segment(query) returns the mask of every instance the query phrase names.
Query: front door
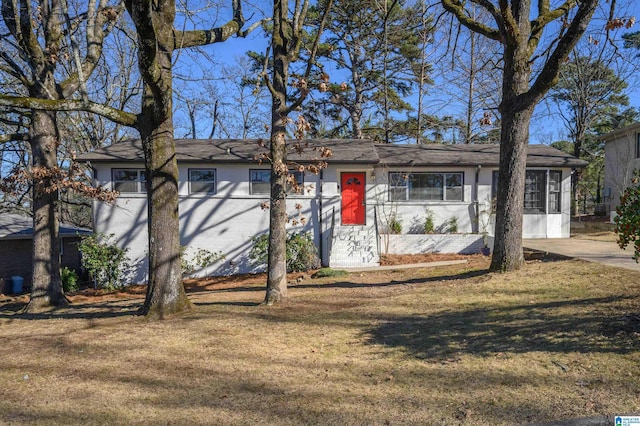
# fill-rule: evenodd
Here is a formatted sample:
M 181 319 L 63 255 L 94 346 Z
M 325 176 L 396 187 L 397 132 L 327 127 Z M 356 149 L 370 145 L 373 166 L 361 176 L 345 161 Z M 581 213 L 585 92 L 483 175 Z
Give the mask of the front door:
M 341 213 L 343 225 L 365 225 L 365 189 L 366 177 L 365 173 L 341 173 Z

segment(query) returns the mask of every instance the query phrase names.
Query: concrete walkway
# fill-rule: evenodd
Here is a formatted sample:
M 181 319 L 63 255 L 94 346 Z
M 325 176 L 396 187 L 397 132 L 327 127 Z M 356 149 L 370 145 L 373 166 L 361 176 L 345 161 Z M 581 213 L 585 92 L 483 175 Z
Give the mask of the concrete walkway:
M 633 270 L 640 271 L 640 264 L 635 262 L 632 257 L 633 253 L 633 249 L 622 250 L 615 242 L 596 241 L 584 239 L 566 238 L 560 239 L 527 239 L 523 240 L 523 246 L 530 249 L 551 253 L 584 260 Z

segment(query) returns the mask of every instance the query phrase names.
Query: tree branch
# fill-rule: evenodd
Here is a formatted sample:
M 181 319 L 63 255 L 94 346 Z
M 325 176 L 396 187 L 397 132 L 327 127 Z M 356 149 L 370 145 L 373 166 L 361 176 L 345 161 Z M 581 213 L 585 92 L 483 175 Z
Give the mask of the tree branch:
M 145 82 L 149 87 L 155 99 L 160 103 L 165 97 L 164 87 L 161 84 L 162 80 L 162 71 L 157 59 L 157 48 L 158 42 L 152 16 L 152 1 L 140 1 L 124 0 L 128 12 L 131 17 L 137 32 L 138 55 L 139 69 Z M 158 110 L 163 111 L 167 109 L 162 105 L 158 105 Z
M 496 29 L 492 28 L 473 19 L 466 14 L 464 6 L 459 0 L 441 0 L 441 3 L 445 10 L 453 14 L 459 21 L 463 25 L 473 31 L 483 35 L 488 38 L 498 41 L 503 42 L 500 31 Z M 485 2 L 478 0 L 473 2 L 486 8 Z M 497 17 L 492 13 L 495 19 Z M 491 13 L 490 9 L 488 13 Z
M 124 5 L 122 0 L 116 7 L 107 7 L 105 1 L 101 0 L 96 13 L 93 9 L 93 1 L 89 2 L 87 13 L 86 46 L 86 54 L 82 61 L 81 66 L 76 68 L 76 72 L 59 85 L 62 93 L 63 97 L 68 97 L 73 93 L 77 91 L 79 87 L 83 82 L 82 80 L 92 74 L 99 61 L 102 54 L 103 43 L 105 38 L 111 31 L 124 10 Z
M 27 88 L 28 88 L 33 84 L 26 75 L 23 70 L 21 66 L 17 63 L 5 51 L 1 51 L 0 55 L 10 68 L 4 67 L 0 67 L 0 69 L 11 75 L 17 79 Z
M 560 71 L 560 67 L 586 30 L 591 18 L 595 10 L 599 0 L 583 0 L 579 6 L 576 15 L 565 33 L 559 41 L 557 46 L 546 62 L 541 72 L 536 79 L 534 83 L 528 91 L 519 96 L 519 103 L 526 105 L 530 105 L 538 102 L 547 92 L 552 87 L 556 84 Z
M 541 32 L 544 27 L 551 22 L 559 18 L 564 15 L 567 15 L 570 10 L 575 7 L 579 0 L 568 0 L 563 4 L 557 8 L 553 10 L 549 10 L 548 0 L 546 0 L 546 9 L 547 9 L 546 13 L 541 13 L 536 19 L 531 22 L 531 28 L 533 33 Z M 539 9 L 543 9 L 540 6 Z
M 136 127 L 138 119 L 136 115 L 98 103 L 92 102 L 85 102 L 78 100 L 58 100 L 10 96 L 0 94 L 0 106 L 9 106 L 17 108 L 26 109 L 57 111 L 84 111 L 94 113 L 109 119 L 118 124 L 131 127 Z
M 13 0 L 2 0 L 2 16 L 9 31 L 18 43 L 19 47 L 27 53 L 32 66 L 37 63 L 44 63 L 44 54 L 33 31 L 33 20 L 32 22 L 33 13 L 29 0 L 20 0 L 20 11 L 16 10 L 17 2 Z
M 329 14 L 333 6 L 333 0 L 329 0 L 324 11 L 313 46 L 308 59 L 304 76 L 304 80 L 308 81 L 313 67 L 319 46 L 321 36 L 327 23 Z M 307 96 L 307 92 L 303 91 L 299 97 L 288 107 L 285 114 L 288 114 L 295 109 L 299 107 Z
M 10 134 L 0 134 L 0 144 L 5 143 L 17 141 L 21 141 L 28 142 L 29 140 L 29 135 L 26 133 L 14 133 Z

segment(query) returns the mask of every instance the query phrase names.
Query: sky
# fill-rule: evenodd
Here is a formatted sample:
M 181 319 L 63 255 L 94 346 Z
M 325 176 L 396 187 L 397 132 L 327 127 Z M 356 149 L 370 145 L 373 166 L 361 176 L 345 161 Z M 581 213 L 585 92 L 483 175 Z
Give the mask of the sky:
M 259 28 L 246 38 L 234 38 L 222 43 L 211 46 L 207 49 L 217 63 L 226 63 L 230 64 L 234 62 L 234 58 L 245 54 L 249 50 L 264 52 L 268 42 L 267 37 Z M 538 107 L 530 128 L 530 137 L 531 143 L 547 143 L 566 138 L 566 132 L 560 119 L 550 114 L 549 106 L 543 102 Z M 620 8 L 620 17 L 627 18 L 634 16 L 640 20 L 640 1 L 636 0 L 619 1 L 617 3 Z M 430 111 L 427 104 L 427 112 L 442 114 L 460 115 L 459 111 L 448 110 L 446 99 L 439 99 L 437 104 L 433 104 Z M 628 90 L 631 105 L 640 108 L 640 77 L 637 82 L 632 82 Z M 245 9 L 245 15 L 248 26 L 262 15 L 260 14 L 269 12 L 268 3 L 260 2 L 262 6 L 261 13 Z M 599 13 L 602 17 L 604 10 L 610 3 L 602 0 Z M 640 31 L 640 22 L 633 27 L 628 31 Z M 603 25 L 605 21 L 599 21 L 597 25 Z M 635 59 L 640 67 L 640 58 Z M 176 119 L 181 120 L 179 111 Z M 221 13 L 221 20 L 225 19 Z M 206 133 L 207 129 L 201 132 Z

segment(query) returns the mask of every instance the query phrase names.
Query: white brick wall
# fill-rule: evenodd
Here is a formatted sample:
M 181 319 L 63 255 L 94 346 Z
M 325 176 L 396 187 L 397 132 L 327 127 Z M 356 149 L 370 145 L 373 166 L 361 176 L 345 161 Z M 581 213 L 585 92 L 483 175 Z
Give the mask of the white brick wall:
M 412 254 L 435 253 L 449 253 L 470 254 L 479 253 L 484 246 L 482 235 L 474 234 L 415 234 L 387 235 L 385 234 L 380 236 L 381 240 L 381 249 L 384 253 L 386 247 L 385 240 L 388 236 L 388 254 Z

